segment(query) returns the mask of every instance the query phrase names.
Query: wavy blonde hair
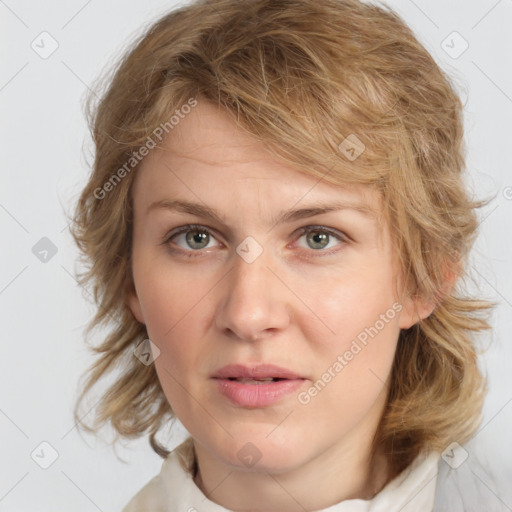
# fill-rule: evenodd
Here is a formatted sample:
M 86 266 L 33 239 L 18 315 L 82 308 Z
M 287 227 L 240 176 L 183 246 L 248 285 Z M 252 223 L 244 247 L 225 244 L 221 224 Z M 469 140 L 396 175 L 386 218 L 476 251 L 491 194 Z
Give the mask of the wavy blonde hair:
M 109 421 L 119 438 L 136 438 L 146 433 L 155 452 L 165 458 L 169 452 L 154 436 L 175 417 L 161 388 L 154 365 L 144 366 L 131 354 L 138 342 L 148 337 L 145 326 L 135 319 L 125 303 L 126 291 L 134 286 L 131 269 L 132 220 L 132 184 L 137 166 L 99 200 L 98 192 L 164 122 L 192 97 L 221 105 L 244 130 L 266 145 L 273 155 L 300 171 L 335 184 L 361 183 L 379 190 L 405 281 L 411 294 L 436 300 L 432 315 L 399 334 L 387 405 L 374 440 L 374 453 L 381 447 L 389 463 L 389 481 L 407 467 L 420 452 L 444 449 L 454 440 L 462 444 L 473 436 L 480 423 L 487 384 L 477 365 L 476 333 L 488 329 L 489 302 L 473 299 L 460 289 L 468 268 L 468 255 L 477 233 L 476 209 L 487 203 L 471 199 L 464 183 L 462 104 L 450 81 L 402 20 L 391 10 L 351 0 L 201 0 L 175 10 L 153 23 L 137 38 L 103 82 L 103 91 L 89 95 L 85 109 L 96 149 L 92 172 L 76 204 L 71 231 L 86 267 L 77 277 L 82 286 L 91 285 L 97 310 L 85 334 L 104 324 L 108 332 L 102 343 L 91 348 L 97 356 L 74 408 L 75 419 L 82 429 L 95 432 Z M 97 405 L 93 427 L 82 421 L 79 407 L 94 385 L 115 370 L 119 371 Z M 348 135 L 356 136 L 366 148 L 356 160 L 349 158 L 338 148 Z M 446 291 L 446 281 L 455 280 L 455 286 Z

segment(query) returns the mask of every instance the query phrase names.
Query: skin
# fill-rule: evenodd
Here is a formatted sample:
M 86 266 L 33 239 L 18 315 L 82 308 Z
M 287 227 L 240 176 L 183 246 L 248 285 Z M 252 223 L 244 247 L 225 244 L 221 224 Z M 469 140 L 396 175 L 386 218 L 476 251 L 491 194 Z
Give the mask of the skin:
M 380 210 L 379 198 L 369 189 L 335 185 L 301 173 L 273 159 L 262 145 L 247 135 L 217 106 L 202 101 L 174 128 L 162 149 L 154 149 L 138 168 L 134 186 L 133 290 L 127 294 L 127 303 L 137 320 L 146 325 L 150 339 L 161 351 L 155 362 L 157 374 L 172 409 L 194 439 L 200 469 L 195 481 L 209 499 L 231 510 L 278 512 L 316 510 L 353 498 L 369 499 L 384 486 L 387 469 L 383 455 L 370 465 L 369 450 L 387 398 L 390 375 L 399 332 L 429 315 L 434 306 L 413 301 L 403 292 L 387 225 L 356 210 L 345 209 L 283 224 L 274 224 L 271 219 L 283 211 L 342 200 Z M 221 395 L 210 375 L 226 363 L 275 363 L 306 377 L 302 387 L 268 408 L 247 408 L 234 405 Z M 299 403 L 298 393 L 309 389 L 348 348 L 359 333 L 376 322 L 396 302 L 402 308 L 332 380 L 306 404 Z M 159 208 L 146 212 L 150 203 L 165 199 L 180 199 L 205 204 L 219 211 L 226 227 L 215 220 Z M 210 228 L 210 237 L 203 241 L 198 238 L 190 244 L 183 233 L 169 240 L 175 229 L 190 223 Z M 247 236 L 253 237 L 264 250 L 251 264 L 236 253 L 236 248 Z M 248 468 L 236 454 L 249 441 L 262 455 L 257 464 Z M 313 225 L 330 228 L 340 234 L 318 244 L 318 230 L 309 235 L 300 233 L 300 228 Z

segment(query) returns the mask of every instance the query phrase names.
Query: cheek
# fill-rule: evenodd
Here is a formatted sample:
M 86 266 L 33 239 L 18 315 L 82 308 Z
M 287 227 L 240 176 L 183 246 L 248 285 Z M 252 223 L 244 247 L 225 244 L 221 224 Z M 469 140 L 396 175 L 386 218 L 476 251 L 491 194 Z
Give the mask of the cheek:
M 299 292 L 309 308 L 309 313 L 304 314 L 302 327 L 309 340 L 314 340 L 320 346 L 334 344 L 341 348 L 359 335 L 364 338 L 365 329 L 370 328 L 377 322 L 378 331 L 382 329 L 383 325 L 380 319 L 384 317 L 385 325 L 398 321 L 397 305 L 392 289 L 392 282 L 390 276 L 378 273 L 372 268 L 367 271 L 337 276 L 333 279 L 318 282 L 314 293 L 306 292 L 311 283 L 306 283 Z
M 356 417 L 371 405 L 384 388 L 393 363 L 398 337 L 400 332 L 399 319 L 401 306 L 395 299 L 392 289 L 392 281 L 388 275 L 365 272 L 356 277 L 347 275 L 344 279 L 337 279 L 329 286 L 324 286 L 311 302 L 311 308 L 317 315 L 310 314 L 303 318 L 302 330 L 307 333 L 310 346 L 321 365 L 317 367 L 318 391 L 312 390 L 312 394 L 322 395 L 316 405 L 323 403 L 322 411 L 353 411 Z
M 178 267 L 174 268 L 166 262 L 159 265 L 158 261 L 153 261 L 151 266 L 146 266 L 149 270 L 141 273 L 137 288 L 148 332 L 151 336 L 164 342 L 173 337 L 175 332 L 189 328 L 196 323 L 198 312 L 204 309 L 204 299 L 208 291 L 208 285 L 201 279 L 196 278 L 192 282 L 189 275 L 179 271 Z
M 387 390 L 387 383 L 393 363 L 399 331 L 396 319 L 392 319 L 379 330 L 373 325 L 360 331 L 364 336 L 339 336 L 337 342 L 324 347 L 324 352 L 321 356 L 323 363 L 319 368 L 316 379 L 301 397 L 301 403 L 306 405 L 304 409 L 313 408 L 303 413 L 309 417 L 314 417 L 317 424 L 330 425 L 329 430 L 340 428 L 348 431 L 361 421 L 378 400 L 383 404 Z

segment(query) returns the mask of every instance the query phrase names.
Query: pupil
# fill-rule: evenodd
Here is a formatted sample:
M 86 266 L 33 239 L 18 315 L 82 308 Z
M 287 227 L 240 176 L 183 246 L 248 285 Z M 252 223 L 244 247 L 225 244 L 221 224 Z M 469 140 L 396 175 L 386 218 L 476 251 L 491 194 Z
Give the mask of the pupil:
M 202 243 L 200 242 L 208 241 L 208 234 L 204 232 L 195 231 L 191 231 L 189 232 L 188 232 L 186 237 L 187 241 L 191 247 L 195 248 L 194 244 L 196 243 L 200 245 Z
M 316 244 L 320 244 L 320 247 L 324 247 L 326 245 L 321 243 L 327 241 L 328 234 L 326 233 L 313 233 L 312 237 L 313 239 L 313 243 Z

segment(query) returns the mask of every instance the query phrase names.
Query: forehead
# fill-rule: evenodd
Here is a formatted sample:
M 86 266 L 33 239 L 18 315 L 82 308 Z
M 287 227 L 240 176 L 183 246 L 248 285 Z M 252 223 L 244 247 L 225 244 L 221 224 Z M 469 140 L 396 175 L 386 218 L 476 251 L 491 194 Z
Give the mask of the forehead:
M 182 118 L 160 145 L 145 158 L 137 170 L 134 187 L 135 209 L 140 211 L 156 200 L 176 195 L 202 201 L 204 197 L 218 199 L 217 203 L 224 203 L 225 208 L 248 206 L 247 201 L 257 201 L 266 205 L 277 205 L 280 210 L 295 203 L 311 204 L 315 202 L 338 201 L 368 206 L 377 213 L 380 209 L 379 197 L 367 186 L 334 184 L 322 178 L 301 172 L 287 164 L 277 161 L 262 143 L 246 132 L 219 106 L 202 100 Z M 225 200 L 228 195 L 230 199 L 228 205 Z

